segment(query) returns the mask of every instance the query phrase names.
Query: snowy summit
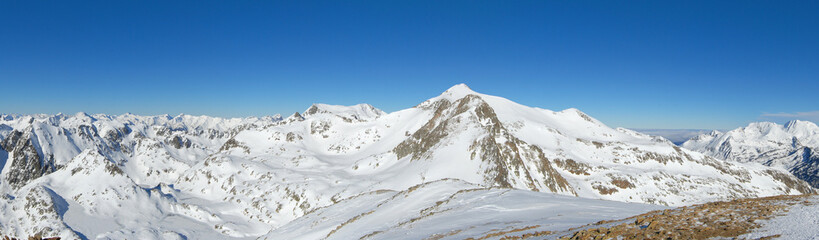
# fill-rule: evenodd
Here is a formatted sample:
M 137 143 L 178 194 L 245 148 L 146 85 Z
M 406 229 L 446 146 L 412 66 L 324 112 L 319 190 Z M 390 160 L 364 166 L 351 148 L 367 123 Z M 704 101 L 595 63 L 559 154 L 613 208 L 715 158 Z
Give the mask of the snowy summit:
M 171 238 L 184 239 L 281 238 L 328 239 L 422 237 L 445 235 L 457 239 L 485 236 L 495 229 L 510 229 L 538 225 L 527 231 L 557 231 L 607 219 L 620 218 L 655 209 L 729 199 L 813 192 L 812 188 L 781 169 L 754 164 L 725 161 L 676 146 L 667 141 L 625 129 L 614 129 L 576 109 L 556 111 L 524 106 L 503 98 L 474 92 L 462 83 L 412 108 L 386 113 L 368 104 L 349 106 L 317 104 L 289 117 L 238 118 L 230 119 L 201 116 L 73 115 L 4 116 L 0 121 L 1 171 L 0 233 L 21 237 L 36 233 L 67 238 Z M 502 209 L 542 213 L 523 219 Z M 591 206 L 600 211 L 569 216 Z M 458 225 L 440 224 L 466 218 Z M 805 124 L 794 123 L 789 128 L 802 129 Z

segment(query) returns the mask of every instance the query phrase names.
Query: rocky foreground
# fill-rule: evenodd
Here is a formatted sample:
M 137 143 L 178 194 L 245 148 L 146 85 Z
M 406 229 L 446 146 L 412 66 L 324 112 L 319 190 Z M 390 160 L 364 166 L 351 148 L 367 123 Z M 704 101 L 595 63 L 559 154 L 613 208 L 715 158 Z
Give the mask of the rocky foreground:
M 35 240 L 59 240 L 62 238 L 58 237 L 45 237 L 45 238 L 38 235 L 33 235 L 35 236 L 29 236 L 28 238 L 24 238 L 22 239 Z M 3 236 L 2 239 L 3 240 L 18 240 L 18 238 L 15 238 L 7 236 Z
M 791 217 L 791 209 L 815 206 L 819 199 L 816 195 L 784 195 L 768 197 L 715 202 L 664 210 L 658 210 L 623 219 L 610 221 L 602 221 L 581 227 L 559 232 L 546 231 L 542 232 L 526 231 L 536 227 L 526 227 L 498 232 L 491 232 L 478 239 L 698 239 L 721 238 L 758 239 L 794 238 L 794 236 L 786 237 L 773 231 L 760 231 L 768 225 L 770 220 L 777 220 Z M 809 221 L 801 221 L 805 228 L 811 228 Z M 797 239 L 811 237 L 804 234 L 797 235 Z M 777 229 L 782 232 L 796 233 L 786 229 Z

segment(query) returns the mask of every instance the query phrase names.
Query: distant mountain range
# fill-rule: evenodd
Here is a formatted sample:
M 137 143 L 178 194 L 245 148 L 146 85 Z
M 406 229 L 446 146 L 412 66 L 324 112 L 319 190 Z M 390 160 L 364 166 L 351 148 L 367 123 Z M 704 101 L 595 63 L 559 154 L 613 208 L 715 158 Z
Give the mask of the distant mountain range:
M 745 127 L 739 128 L 726 132 L 713 131 L 709 133 L 700 135 L 685 142 L 682 146 L 686 148 L 704 153 L 715 158 L 739 162 L 752 162 L 787 170 L 815 187 L 819 187 L 819 153 L 815 152 L 819 149 L 819 128 L 814 122 L 794 120 L 782 125 L 769 122 L 762 122 L 752 123 Z
M 690 139 L 699 135 L 711 132 L 713 130 L 701 129 L 631 129 L 633 130 L 642 133 L 654 136 L 660 136 L 665 138 L 677 145 L 680 145 L 686 141 Z
M 732 156 L 753 156 L 719 147 L 704 154 L 676 146 L 671 141 L 622 128 L 614 129 L 576 109 L 554 111 L 524 106 L 500 97 L 476 93 L 461 83 L 410 109 L 387 113 L 367 104 L 344 106 L 317 104 L 285 118 L 281 116 L 227 119 L 203 116 L 71 115 L 0 115 L 0 179 L 0 235 L 24 236 L 35 234 L 68 238 L 164 239 L 260 238 L 277 239 L 300 236 L 308 239 L 391 238 L 402 236 L 436 236 L 442 238 L 484 237 L 498 230 L 540 225 L 530 230 L 553 231 L 607 219 L 620 218 L 654 209 L 728 199 L 814 192 L 809 185 L 776 166 L 770 167 L 748 161 L 724 161 Z M 697 141 L 682 145 L 696 150 L 706 149 L 719 132 Z M 537 211 L 546 215 L 514 221 L 522 212 Z M 791 140 L 794 149 L 810 145 L 814 140 Z M 547 215 L 559 208 L 561 215 Z

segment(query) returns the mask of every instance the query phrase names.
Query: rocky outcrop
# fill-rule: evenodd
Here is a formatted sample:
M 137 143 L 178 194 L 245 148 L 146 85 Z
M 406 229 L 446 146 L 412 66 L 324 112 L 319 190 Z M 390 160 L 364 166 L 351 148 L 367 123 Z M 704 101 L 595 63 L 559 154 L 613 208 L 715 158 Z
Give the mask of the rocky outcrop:
M 819 154 L 811 148 L 807 147 L 803 147 L 797 151 L 795 151 L 790 155 L 798 161 L 789 170 L 792 174 L 801 179 L 805 181 L 815 188 L 819 188 Z
M 749 199 L 743 199 L 725 202 L 715 202 L 668 210 L 655 211 L 622 220 L 610 221 L 603 221 L 576 229 L 570 230 L 566 233 L 545 233 L 530 235 L 531 238 L 537 236 L 570 240 L 581 239 L 690 239 L 737 238 L 761 226 L 760 221 L 770 219 L 785 212 L 794 205 L 809 204 L 810 195 L 788 195 Z M 515 235 L 509 234 L 506 239 L 517 239 Z M 769 236 L 762 239 L 776 238 L 779 236 Z
M 6 180 L 12 188 L 19 188 L 30 181 L 56 170 L 53 160 L 53 156 L 43 156 L 36 147 L 36 141 L 30 128 L 23 131 L 13 131 L 3 140 L 1 145 L 3 149 L 9 153 L 9 159 L 6 161 L 12 161 L 8 169 L 4 169 Z
M 38 186 L 36 187 L 24 189 L 24 193 L 16 199 L 10 204 L 11 210 L 24 213 L 13 218 L 7 219 L 10 226 L 2 226 L 5 230 L 4 234 L 15 236 L 50 236 L 54 237 L 59 236 L 68 239 L 83 239 L 62 222 L 63 216 L 68 207 L 64 199 L 55 194 L 52 190 L 46 187 Z
M 510 187 L 521 186 L 527 189 L 536 191 L 563 192 L 574 194 L 566 179 L 561 176 L 553 167 L 551 161 L 546 158 L 540 148 L 529 144 L 517 138 L 509 132 L 500 121 L 491 106 L 477 95 L 470 94 L 454 102 L 444 99 L 419 107 L 434 110 L 433 117 L 418 130 L 411 134 L 408 138 L 393 149 L 399 159 L 406 157 L 413 161 L 429 157 L 435 146 L 452 134 L 456 134 L 465 128 L 475 127 L 487 134 L 482 137 L 474 140 L 467 150 L 473 160 L 482 161 L 484 168 L 484 183 L 490 186 Z M 536 164 L 525 164 L 531 162 Z

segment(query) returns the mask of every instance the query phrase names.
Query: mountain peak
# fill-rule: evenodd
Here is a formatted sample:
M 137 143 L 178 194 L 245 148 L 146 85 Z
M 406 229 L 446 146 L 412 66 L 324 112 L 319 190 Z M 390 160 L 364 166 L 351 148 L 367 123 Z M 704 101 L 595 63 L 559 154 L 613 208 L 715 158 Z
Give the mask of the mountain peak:
M 274 122 L 283 120 L 283 118 L 281 114 L 276 114 L 272 116 L 268 116 L 262 117 L 263 120 L 268 121 L 274 121 Z
M 744 126 L 743 131 L 750 131 L 762 133 L 767 133 L 773 130 L 778 128 L 781 129 L 781 125 L 771 122 L 754 122 L 749 124 L 745 128 Z
M 465 84 L 461 83 L 453 86 L 446 90 L 442 95 L 443 96 L 453 99 L 459 99 L 471 94 L 477 94 Z
M 458 92 L 469 92 L 474 93 L 474 91 L 465 84 L 464 83 L 460 83 L 453 86 L 446 90 L 445 92 L 455 93 Z
M 445 91 L 439 96 L 426 101 L 429 102 L 434 102 L 441 99 L 445 99 L 453 102 L 457 100 L 465 97 L 468 95 L 481 95 L 471 89 L 465 84 L 461 83 L 451 87 Z
M 387 113 L 376 108 L 369 104 L 359 104 L 350 106 L 334 105 L 315 103 L 304 112 L 304 116 L 313 116 L 319 114 L 330 114 L 345 118 L 352 120 L 368 120 L 376 118 Z
M 287 118 L 287 120 L 292 121 L 300 121 L 304 120 L 304 117 L 298 112 L 296 112 Z
M 805 131 L 810 132 L 810 131 L 815 129 L 819 129 L 819 125 L 818 127 L 815 123 L 809 121 L 799 120 L 792 120 L 788 122 L 784 125 L 784 126 L 786 130 L 793 133 L 794 132 Z
M 76 119 L 87 122 L 92 122 L 96 120 L 93 116 L 84 112 L 79 112 L 74 115 L 74 116 Z

